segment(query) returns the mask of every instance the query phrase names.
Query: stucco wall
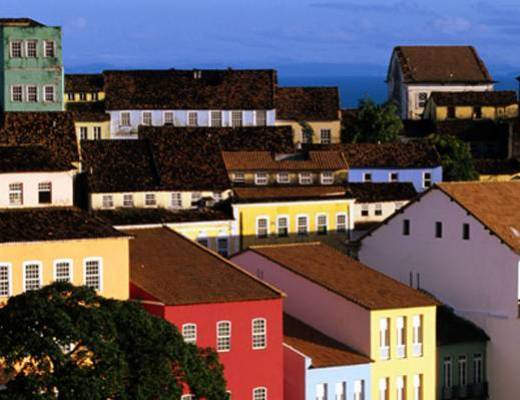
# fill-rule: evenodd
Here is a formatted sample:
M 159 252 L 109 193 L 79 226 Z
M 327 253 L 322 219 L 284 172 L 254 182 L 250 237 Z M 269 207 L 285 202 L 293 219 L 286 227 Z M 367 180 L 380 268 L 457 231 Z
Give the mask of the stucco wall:
M 284 371 L 284 400 L 307 400 L 306 394 L 306 379 L 307 369 L 310 365 L 311 360 L 307 357 L 293 348 L 284 343 L 283 351 Z
M 94 140 L 94 127 L 98 127 L 101 128 L 101 139 L 110 139 L 110 121 L 103 121 L 99 122 L 74 122 L 78 142 L 81 138 L 81 128 L 87 128 L 87 140 Z
M 319 384 L 327 384 L 328 393 L 326 399 L 336 399 L 335 386 L 338 383 L 346 383 L 346 400 L 355 399 L 354 392 L 355 382 L 360 381 L 362 385 L 364 394 L 363 399 L 368 400 L 373 399 L 377 400 L 377 396 L 373 396 L 371 392 L 371 369 L 370 364 L 362 364 L 358 365 L 321 368 L 315 368 L 307 370 L 306 400 L 316 400 L 316 386 Z
M 398 182 L 412 182 L 417 192 L 421 192 L 425 190 L 423 183 L 423 174 L 430 171 L 432 179 L 432 183 L 442 182 L 442 168 L 440 165 L 439 167 L 429 168 L 405 169 L 393 168 L 353 168 L 349 169 L 348 178 L 348 182 L 363 182 L 363 177 L 365 173 L 372 173 L 372 182 L 377 183 L 390 182 L 390 173 L 395 172 L 399 174 Z
M 341 143 L 341 122 L 338 115 L 338 120 L 328 121 L 306 121 L 310 126 L 313 130 L 313 134 L 312 141 L 313 144 L 322 144 L 320 134 L 322 130 L 331 130 L 331 143 Z M 303 142 L 302 131 L 302 127 L 298 121 L 281 120 L 277 120 L 275 125 L 282 126 L 291 126 L 293 133 L 293 140 L 295 144 Z
M 482 119 L 492 119 L 494 120 L 498 118 L 514 118 L 518 116 L 518 105 L 517 104 L 505 107 L 483 106 L 481 107 Z M 456 106 L 455 109 L 455 117 L 458 119 L 474 119 L 474 107 L 470 106 Z M 448 107 L 442 107 L 436 106 L 436 120 L 444 120 L 448 118 Z
M 289 178 L 289 184 L 299 184 L 299 173 L 304 172 L 310 172 L 312 175 L 313 185 L 321 185 L 321 172 L 307 171 L 297 171 L 295 172 L 287 172 Z M 327 172 L 334 172 L 334 184 L 341 184 L 346 181 L 347 171 L 345 170 L 332 170 Z M 277 176 L 279 172 L 285 172 L 287 171 L 260 171 L 268 173 L 268 185 L 257 185 L 261 186 L 278 185 Z M 255 184 L 255 171 L 251 172 L 244 172 L 244 184 Z M 228 175 L 231 181 L 235 180 L 236 173 L 241 171 L 234 171 Z

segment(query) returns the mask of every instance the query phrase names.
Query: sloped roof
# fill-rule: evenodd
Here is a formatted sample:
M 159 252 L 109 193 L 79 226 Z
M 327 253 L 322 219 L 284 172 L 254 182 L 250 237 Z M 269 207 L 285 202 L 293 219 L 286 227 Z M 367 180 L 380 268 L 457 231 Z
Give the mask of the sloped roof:
M 278 299 L 282 298 L 282 293 L 257 279 L 239 267 L 208 249 L 167 228 L 143 229 L 125 231 L 135 237 L 130 243 L 130 279 L 132 283 L 166 305 L 180 305 Z
M 507 106 L 517 104 L 517 96 L 515 91 L 467 91 L 465 92 L 432 92 L 430 96 L 433 102 L 438 106 Z
M 370 358 L 358 353 L 347 346 L 331 338 L 288 314 L 284 314 L 284 343 L 288 345 L 312 359 L 311 368 L 321 368 L 339 366 L 367 364 L 371 362 Z
M 315 200 L 348 199 L 353 198 L 344 186 L 331 186 L 327 185 L 315 186 L 301 186 L 273 186 L 261 187 L 257 186 L 253 187 L 235 187 L 233 190 L 234 195 L 233 200 L 234 203 L 251 203 L 283 201 Z
M 394 53 L 398 58 L 404 78 L 404 83 L 448 83 L 487 84 L 494 82 L 484 63 L 480 58 L 473 46 L 399 46 L 394 48 Z
M 65 92 L 102 92 L 104 89 L 104 79 L 103 74 L 65 74 Z
M 180 70 L 172 69 L 170 70 L 145 70 L 105 71 L 104 75 L 107 110 L 136 109 L 186 109 L 251 110 L 274 109 L 274 92 L 277 81 L 276 70 Z
M 322 243 L 302 243 L 298 244 L 254 246 L 249 249 L 259 254 L 300 276 L 366 309 L 375 310 L 429 306 L 438 305 L 437 301 L 428 296 L 361 263 L 339 251 Z
M 276 104 L 277 119 L 282 120 L 305 121 L 323 121 L 338 120 L 340 107 L 339 92 L 338 87 L 279 87 L 276 89 L 275 106 Z
M 514 174 L 520 172 L 520 161 L 517 159 L 475 159 L 474 161 L 476 170 L 480 174 L 490 175 L 501 174 Z
M 0 18 L 0 26 L 24 27 L 41 27 L 45 26 L 45 25 L 41 23 L 30 18 L 26 18 L 25 17 L 21 18 Z
M 75 169 L 70 163 L 65 162 L 61 159 L 56 157 L 49 150 L 42 146 L 35 146 L 30 145 L 26 146 L 0 146 L 0 173 L 19 172 L 46 172 L 69 171 Z
M 110 116 L 105 110 L 105 105 L 103 101 L 96 102 L 70 102 L 66 103 L 66 110 L 72 114 L 75 122 L 93 122 L 110 121 Z
M 395 182 L 379 183 L 366 182 L 362 183 L 348 183 L 346 186 L 347 192 L 359 203 L 384 202 L 395 201 L 407 201 L 416 197 L 417 193 L 413 184 L 409 182 Z
M 450 307 L 444 305 L 437 308 L 437 321 L 436 325 L 437 329 L 437 341 L 441 346 L 455 344 L 477 342 L 487 342 L 489 338 L 485 331 L 472 322 L 456 314 Z

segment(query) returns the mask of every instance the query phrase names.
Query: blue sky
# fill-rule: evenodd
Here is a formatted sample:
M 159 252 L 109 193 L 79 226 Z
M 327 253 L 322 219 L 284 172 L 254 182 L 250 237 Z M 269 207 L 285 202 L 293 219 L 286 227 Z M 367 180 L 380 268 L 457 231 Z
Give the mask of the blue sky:
M 474 44 L 486 62 L 496 70 L 520 71 L 520 0 L 437 0 L 433 1 L 383 0 L 84 0 L 1 0 L 0 13 L 4 16 L 29 16 L 42 22 L 63 27 L 65 63 L 69 69 L 96 67 L 210 67 L 276 67 L 285 66 L 296 71 L 310 65 L 333 74 L 340 70 L 355 74 L 379 74 L 386 66 L 392 48 L 399 44 Z

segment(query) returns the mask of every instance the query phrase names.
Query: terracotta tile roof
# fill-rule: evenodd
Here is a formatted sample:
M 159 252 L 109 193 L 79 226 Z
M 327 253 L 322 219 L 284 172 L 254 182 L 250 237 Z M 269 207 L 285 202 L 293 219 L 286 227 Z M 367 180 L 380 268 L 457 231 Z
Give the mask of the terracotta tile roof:
M 403 74 L 405 83 L 447 83 L 488 84 L 494 82 L 484 63 L 478 55 L 474 47 L 470 46 L 398 46 L 394 50 L 400 64 Z
M 155 169 L 152 155 L 148 142 L 141 140 L 95 140 L 93 141 L 83 141 L 81 147 L 83 163 L 82 167 L 87 176 L 90 191 L 96 193 L 156 190 L 160 188 L 160 182 Z
M 370 358 L 360 354 L 351 349 L 347 346 L 327 336 L 315 329 L 288 314 L 284 314 L 284 343 L 288 345 L 312 359 L 311 368 L 324 368 L 328 367 L 367 364 L 372 361 Z
M 408 137 L 417 137 L 422 138 L 427 136 L 436 132 L 436 126 L 435 121 L 429 120 L 403 120 L 403 128 L 402 135 Z
M 69 171 L 75 169 L 71 164 L 65 162 L 61 159 L 56 157 L 49 150 L 42 146 L 0 146 L 0 173 L 19 172 L 46 172 Z
M 0 210 L 0 243 L 17 242 L 29 242 L 63 240 L 104 238 L 119 237 L 126 237 L 127 235 L 115 230 L 111 226 L 79 209 L 75 208 L 51 208 L 36 208 Z
M 72 92 L 76 93 L 81 92 L 102 92 L 104 89 L 104 79 L 103 74 L 65 74 L 65 92 Z
M 476 170 L 480 174 L 488 175 L 507 174 L 514 174 L 520 172 L 520 161 L 516 159 L 475 159 L 474 161 Z
M 390 183 L 350 183 L 346 185 L 347 190 L 351 197 L 355 199 L 357 203 L 385 202 L 394 201 L 408 201 L 416 197 L 417 193 L 412 183 L 406 182 L 394 182 Z
M 431 98 L 437 106 L 507 106 L 517 104 L 518 102 L 517 96 L 515 91 L 469 91 L 465 92 L 432 92 L 430 96 Z
M 73 116 L 74 122 L 97 122 L 110 121 L 110 115 L 105 112 L 105 107 L 104 102 L 70 102 L 66 103 L 66 108 Z
M 278 299 L 282 297 L 281 293 L 210 250 L 166 228 L 153 229 L 127 230 L 135 237 L 130 243 L 130 279 L 132 283 L 167 305 L 182 305 L 206 303 L 215 303 Z
M 448 120 L 446 121 L 439 121 L 436 125 L 436 133 L 443 135 L 451 135 L 459 137 L 461 140 L 470 142 L 475 141 L 487 140 L 488 141 L 496 141 L 499 136 L 509 134 L 510 126 L 507 120 L 500 121 L 488 120 Z
M 447 306 L 444 305 L 437 308 L 437 321 L 436 325 L 437 329 L 437 343 L 442 346 L 461 343 L 482 342 L 486 342 L 490 340 L 485 331 L 472 322 L 462 317 L 455 314 L 454 310 Z
M 0 18 L 0 26 L 12 26 L 33 27 L 41 27 L 45 26 L 45 25 L 41 23 L 30 18 Z
M 324 171 L 345 170 L 349 167 L 340 151 L 314 151 L 285 154 L 276 154 L 266 151 L 262 152 L 258 151 L 239 151 L 235 152 L 223 152 L 222 155 L 226 167 L 228 171 L 301 171 L 305 170 L 318 171 Z
M 180 109 L 259 110 L 274 109 L 274 91 L 277 81 L 276 71 L 272 70 L 172 70 L 144 70 L 104 71 L 107 110 L 136 109 Z M 196 78 L 199 73 L 201 78 Z
M 248 203 L 263 202 L 317 200 L 343 199 L 346 200 L 352 198 L 348 193 L 346 188 L 342 186 L 333 186 L 324 185 L 320 186 L 293 186 L 243 187 L 235 187 L 233 190 L 234 194 L 233 203 Z
M 307 121 L 324 121 L 339 120 L 340 103 L 339 96 L 339 91 L 337 87 L 278 87 L 276 90 L 276 116 L 278 120 Z
M 433 187 L 439 189 L 447 195 L 487 227 L 493 233 L 515 252 L 520 253 L 520 211 L 518 208 L 518 199 L 520 199 L 520 182 L 516 181 L 508 182 L 460 182 L 440 183 Z
M 289 270 L 340 296 L 369 310 L 376 310 L 431 306 L 437 305 L 437 301 L 428 296 L 365 265 L 337 250 L 321 243 L 298 244 L 263 246 L 254 246 L 249 249 Z
M 3 123 L 0 129 L 0 145 L 42 145 L 58 158 L 62 159 L 63 162 L 70 163 L 79 161 L 79 152 L 74 124 L 71 114 L 64 112 L 8 112 L 3 114 Z

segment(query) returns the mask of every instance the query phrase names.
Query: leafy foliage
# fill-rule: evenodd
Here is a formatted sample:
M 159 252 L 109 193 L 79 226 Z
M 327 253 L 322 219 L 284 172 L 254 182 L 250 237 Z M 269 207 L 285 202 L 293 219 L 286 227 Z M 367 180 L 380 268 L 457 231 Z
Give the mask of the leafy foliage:
M 6 390 L 0 391 L 0 399 L 25 399 L 96 400 L 179 399 L 184 386 L 188 385 L 194 395 L 212 400 L 226 400 L 223 369 L 214 351 L 210 349 L 199 349 L 193 345 L 185 343 L 176 328 L 166 321 L 151 315 L 135 303 L 104 299 L 87 287 L 75 287 L 66 283 L 56 283 L 36 291 L 32 291 L 10 298 L 6 306 L 0 310 L 0 358 L 5 360 L 5 372 L 9 378 Z
M 429 137 L 430 142 L 434 145 L 441 158 L 441 162 L 443 169 L 443 180 L 448 181 L 464 181 L 477 180 L 479 175 L 475 168 L 474 161 L 472 157 L 469 145 L 453 135 L 444 135 L 434 134 Z
M 299 124 L 301 128 L 302 132 L 302 143 L 313 143 L 313 140 L 315 133 L 312 127 L 308 122 L 304 121 L 300 121 Z

